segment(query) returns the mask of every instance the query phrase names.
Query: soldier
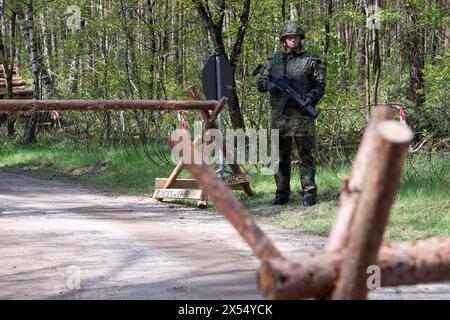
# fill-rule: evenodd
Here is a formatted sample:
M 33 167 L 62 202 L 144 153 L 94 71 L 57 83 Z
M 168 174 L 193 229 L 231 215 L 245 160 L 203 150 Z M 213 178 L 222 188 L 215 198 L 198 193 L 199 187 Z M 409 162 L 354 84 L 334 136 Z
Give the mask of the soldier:
M 271 203 L 275 205 L 285 205 L 289 200 L 290 192 L 291 156 L 292 143 L 294 139 L 300 158 L 300 172 L 303 200 L 304 206 L 310 206 L 316 204 L 317 187 L 315 181 L 315 162 L 313 154 L 316 141 L 314 120 L 307 115 L 306 111 L 291 99 L 287 101 L 283 109 L 276 108 L 277 104 L 282 98 L 282 93 L 269 82 L 285 76 L 293 79 L 293 88 L 308 104 L 315 106 L 324 95 L 325 85 L 325 74 L 318 56 L 302 49 L 301 42 L 305 37 L 304 30 L 295 22 L 289 22 L 283 26 L 280 38 L 283 49 L 274 53 L 271 58 L 266 72 L 260 76 L 257 84 L 259 92 L 270 92 L 271 115 L 271 129 L 279 129 L 280 138 L 279 143 L 279 166 L 278 171 L 275 175 L 275 179 L 277 188 L 275 197 Z

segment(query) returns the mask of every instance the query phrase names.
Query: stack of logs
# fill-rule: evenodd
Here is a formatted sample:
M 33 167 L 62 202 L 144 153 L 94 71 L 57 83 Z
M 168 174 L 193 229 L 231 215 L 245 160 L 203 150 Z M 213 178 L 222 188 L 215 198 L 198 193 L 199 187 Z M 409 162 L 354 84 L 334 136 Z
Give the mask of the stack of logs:
M 346 181 L 341 195 L 338 215 L 329 237 L 329 242 L 324 252 L 307 255 L 302 260 L 297 261 L 284 257 L 253 220 L 239 201 L 215 173 L 211 166 L 204 164 L 199 165 L 185 164 L 202 189 L 209 197 L 216 207 L 232 224 L 262 262 L 262 266 L 258 272 L 258 283 L 263 296 L 270 299 L 367 299 L 370 266 L 378 267 L 381 286 L 394 286 L 450 280 L 450 238 L 433 238 L 421 241 L 404 242 L 392 244 L 382 242 L 384 232 L 399 181 L 408 146 L 413 136 L 410 129 L 393 120 L 393 114 L 388 107 L 380 107 L 375 109 L 370 120 L 354 162 L 351 175 Z M 191 147 L 192 162 L 202 156 L 194 143 Z
M 16 67 L 14 67 L 13 72 L 12 84 L 13 88 L 13 99 L 33 99 L 33 93 L 32 89 L 26 87 L 26 80 L 22 79 L 19 75 L 17 71 Z M 7 83 L 5 70 L 3 64 L 0 64 L 0 99 L 3 99 L 7 97 Z

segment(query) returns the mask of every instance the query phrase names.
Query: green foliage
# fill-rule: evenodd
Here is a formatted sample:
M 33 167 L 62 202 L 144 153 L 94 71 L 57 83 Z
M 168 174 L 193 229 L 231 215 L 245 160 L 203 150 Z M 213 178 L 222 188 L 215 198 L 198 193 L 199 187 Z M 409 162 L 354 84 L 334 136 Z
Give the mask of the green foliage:
M 3 146 L 0 150 L 0 166 L 11 165 L 22 167 L 28 165 L 32 173 L 41 177 L 54 177 L 69 182 L 81 183 L 93 186 L 103 190 L 122 192 L 133 194 L 149 194 L 153 187 L 155 177 L 167 177 L 171 171 L 171 167 L 156 166 L 144 156 L 145 151 L 143 147 L 133 148 L 108 148 L 96 146 L 87 146 L 83 144 L 62 144 L 55 146 L 45 144 L 27 145 L 18 144 Z
M 426 64 L 424 70 L 424 75 L 427 84 L 426 91 L 428 99 L 426 101 L 426 106 L 431 107 L 447 107 L 450 100 L 449 86 L 450 82 L 450 50 L 448 50 L 443 54 L 438 56 L 431 62 Z

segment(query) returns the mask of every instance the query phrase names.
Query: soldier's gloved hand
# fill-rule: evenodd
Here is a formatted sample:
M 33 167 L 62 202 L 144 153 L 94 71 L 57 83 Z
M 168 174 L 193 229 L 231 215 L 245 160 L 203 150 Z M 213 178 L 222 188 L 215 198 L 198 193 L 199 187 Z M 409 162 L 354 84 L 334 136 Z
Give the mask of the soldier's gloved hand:
M 266 84 L 265 85 L 267 89 L 270 93 L 271 94 L 275 94 L 273 95 L 280 94 L 281 92 L 277 87 L 277 86 L 268 80 L 266 80 Z
M 312 107 L 313 100 L 310 96 L 306 96 L 305 99 L 305 104 L 306 106 L 311 105 Z
M 263 90 L 267 92 L 268 91 L 268 87 L 269 81 L 267 79 L 261 78 L 258 82 L 258 83 L 262 88 Z

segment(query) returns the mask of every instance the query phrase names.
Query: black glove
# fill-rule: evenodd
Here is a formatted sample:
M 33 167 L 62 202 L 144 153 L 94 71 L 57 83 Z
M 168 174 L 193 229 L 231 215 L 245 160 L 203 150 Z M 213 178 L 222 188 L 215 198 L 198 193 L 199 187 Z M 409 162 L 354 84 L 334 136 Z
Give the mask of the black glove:
M 270 94 L 277 95 L 275 94 L 280 94 L 281 92 L 277 87 L 277 86 L 268 80 L 264 80 L 264 82 L 263 84 L 266 89 L 267 90 L 268 90 Z
M 312 107 L 313 101 L 313 100 L 310 96 L 306 96 L 305 99 L 305 106 L 311 105 Z

